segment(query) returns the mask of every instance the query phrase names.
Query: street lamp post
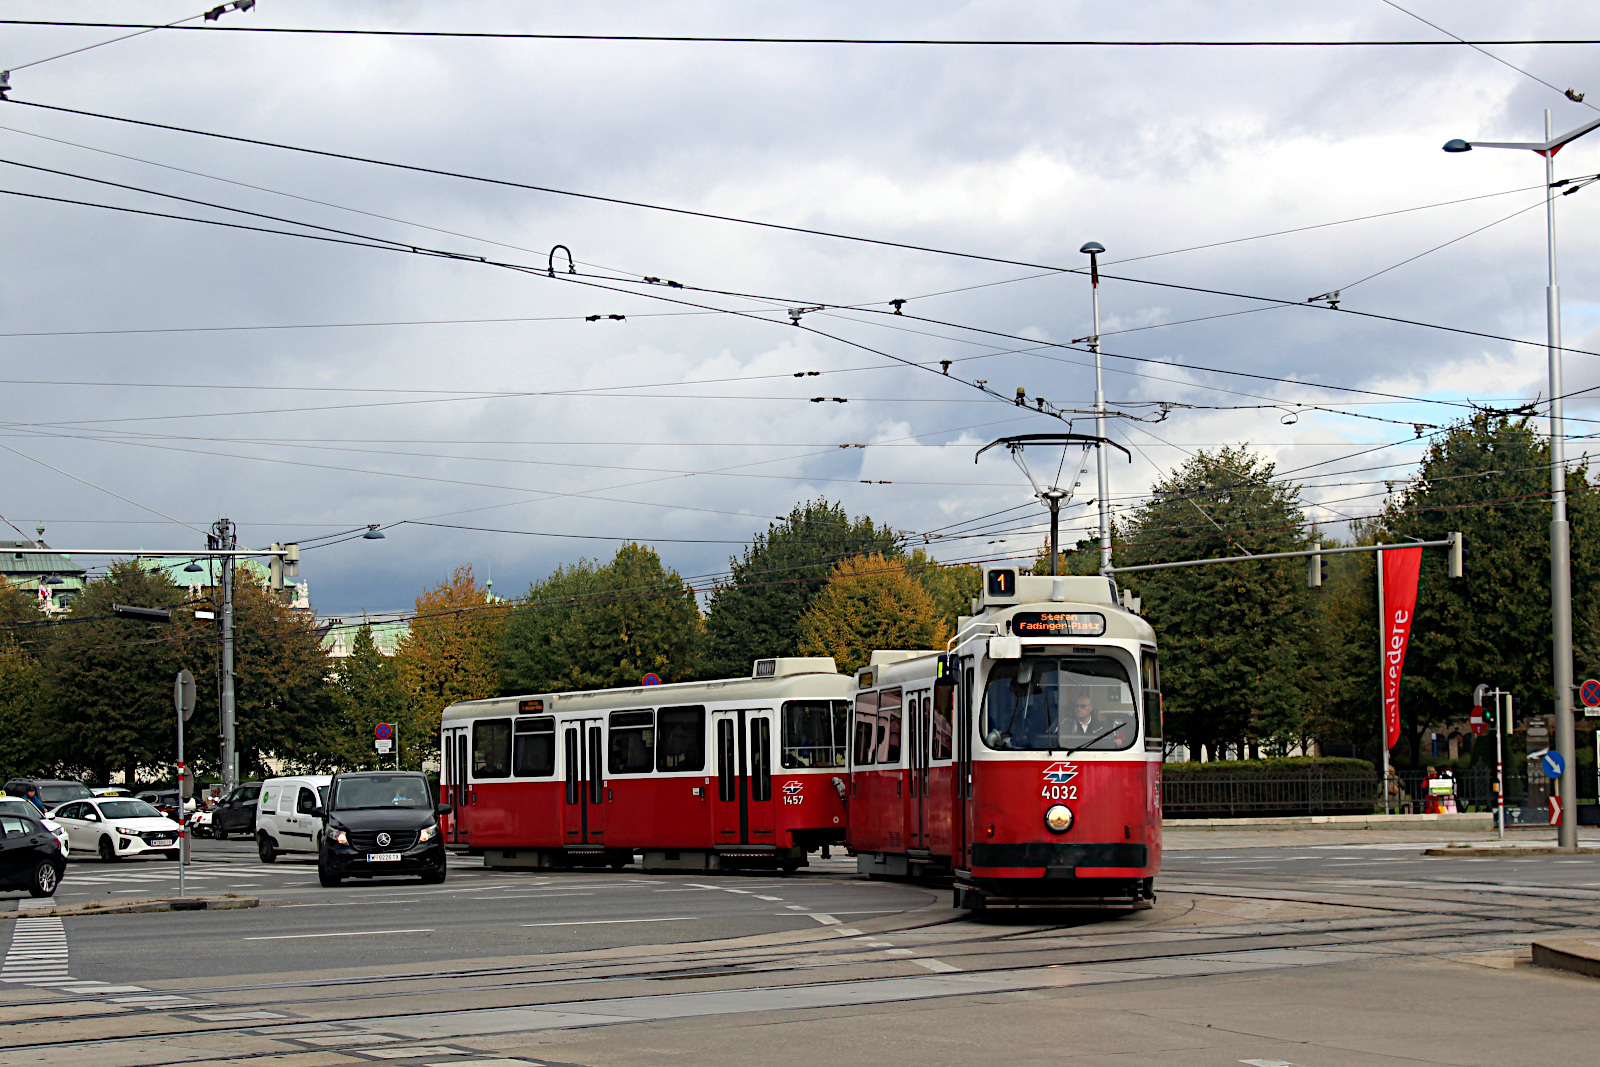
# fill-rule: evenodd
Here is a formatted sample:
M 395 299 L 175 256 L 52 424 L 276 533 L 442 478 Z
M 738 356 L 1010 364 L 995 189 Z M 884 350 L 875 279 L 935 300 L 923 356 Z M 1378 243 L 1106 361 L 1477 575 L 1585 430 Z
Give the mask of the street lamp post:
M 1552 505 L 1550 532 L 1554 710 L 1556 722 L 1556 746 L 1568 769 L 1556 783 L 1562 808 L 1557 844 L 1565 850 L 1577 849 L 1576 812 L 1577 808 L 1575 727 L 1572 715 L 1573 661 L 1571 606 L 1570 537 L 1565 480 L 1560 304 L 1557 270 L 1553 160 L 1562 147 L 1600 127 L 1600 117 L 1557 137 L 1552 132 L 1552 112 L 1545 110 L 1545 141 L 1536 143 L 1448 141 L 1442 149 L 1457 154 L 1479 147 L 1530 150 L 1544 157 L 1546 176 L 1548 281 L 1547 294 L 1547 330 L 1548 376 L 1551 399 L 1549 422 Z

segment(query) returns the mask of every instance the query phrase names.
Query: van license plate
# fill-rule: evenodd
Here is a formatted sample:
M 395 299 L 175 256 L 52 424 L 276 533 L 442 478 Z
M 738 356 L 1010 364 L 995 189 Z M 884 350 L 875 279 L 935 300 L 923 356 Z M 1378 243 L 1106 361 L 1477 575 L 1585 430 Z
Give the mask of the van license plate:
M 368 862 L 397 862 L 401 860 L 401 855 L 397 853 L 381 853 L 377 854 L 368 854 L 366 858 Z

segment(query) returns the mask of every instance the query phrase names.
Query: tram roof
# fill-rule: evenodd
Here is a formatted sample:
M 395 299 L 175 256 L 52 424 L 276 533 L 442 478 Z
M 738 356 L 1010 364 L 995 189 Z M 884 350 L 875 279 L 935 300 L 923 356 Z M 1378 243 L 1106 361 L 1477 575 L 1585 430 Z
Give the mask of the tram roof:
M 788 699 L 848 699 L 855 687 L 853 676 L 838 673 L 834 661 L 829 657 L 793 658 L 758 660 L 750 677 L 595 690 L 527 694 L 458 702 L 443 709 L 442 721 L 479 718 L 486 715 L 557 714 L 705 703 L 718 703 Z M 525 709 L 524 704 L 535 699 L 543 702 L 538 710 Z M 765 668 L 769 673 L 758 676 Z

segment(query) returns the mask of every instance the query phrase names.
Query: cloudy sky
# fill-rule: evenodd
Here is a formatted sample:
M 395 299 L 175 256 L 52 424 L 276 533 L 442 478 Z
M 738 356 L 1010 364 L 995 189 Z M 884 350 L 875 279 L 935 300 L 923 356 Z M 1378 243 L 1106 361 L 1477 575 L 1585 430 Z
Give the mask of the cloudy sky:
M 1538 342 L 1544 338 L 1543 165 L 1531 152 L 1441 153 L 1445 139 L 1538 140 L 1546 107 L 1562 132 L 1596 112 L 1469 48 L 1033 48 L 426 39 L 164 31 L 23 68 L 116 31 L 3 25 L 0 47 L 17 99 L 547 187 L 1039 265 L 1025 266 L 771 229 L 261 147 L 14 104 L 0 108 L 0 189 L 348 240 L 377 249 L 17 196 L 1 196 L 0 514 L 58 546 L 190 547 L 219 515 L 238 521 L 244 543 L 335 541 L 304 556 L 318 612 L 397 609 L 464 561 L 508 596 L 578 556 L 608 557 L 621 537 L 649 542 L 684 576 L 713 576 L 751 535 L 801 500 L 823 496 L 912 534 L 1027 504 L 1027 483 L 1000 449 L 973 463 L 975 449 L 999 435 L 1067 429 L 1007 401 L 1019 387 L 1063 410 L 1090 406 L 1094 374 L 1078 340 L 1091 332 L 1089 289 L 1077 248 L 1091 238 L 1106 245 L 1102 335 L 1106 367 L 1114 436 L 1134 453 L 1111 464 L 1113 501 L 1135 505 L 1154 478 L 1200 448 L 1249 442 L 1299 474 L 1330 524 L 1372 512 L 1422 452 L 1411 424 L 1445 425 L 1473 402 L 1547 397 L 1543 347 L 1197 290 L 1298 302 L 1340 288 L 1343 308 Z M 1437 40 L 1443 35 L 1379 0 L 1320 5 L 1181 3 L 324 3 L 264 0 L 224 25 L 650 35 L 1064 39 Z M 1600 352 L 1600 189 L 1560 201 L 1566 344 Z M 1569 5 L 1414 2 L 1412 11 L 1472 39 L 1600 38 L 1600 14 Z M 1491 48 L 1543 80 L 1600 98 L 1593 45 Z M 1032 552 L 1042 511 L 1022 507 L 982 536 L 933 542 L 948 561 Z M 165 23 L 197 14 L 199 3 L 74 3 L 72 19 Z M 1600 171 L 1600 134 L 1558 156 L 1558 177 Z M 1596 356 L 1568 354 L 1566 389 L 1600 386 Z M 7 2 L 0 19 L 62 18 L 61 4 Z M 579 274 L 552 279 L 542 271 L 555 244 L 570 248 Z M 1091 474 L 1067 525 L 1090 525 Z M 384 541 L 328 537 L 381 522 Z M 1600 407 L 1577 397 L 1568 414 L 1600 421 Z M 512 265 L 412 254 L 412 246 Z M 1028 453 L 1047 478 L 1063 457 Z

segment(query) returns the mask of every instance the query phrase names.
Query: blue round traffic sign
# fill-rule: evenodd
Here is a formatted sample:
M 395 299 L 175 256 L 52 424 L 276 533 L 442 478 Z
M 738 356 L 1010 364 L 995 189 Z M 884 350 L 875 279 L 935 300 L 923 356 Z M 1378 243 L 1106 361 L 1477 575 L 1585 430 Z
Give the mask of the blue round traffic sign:
M 392 738 L 393 732 L 393 725 L 389 723 L 380 723 L 376 725 L 374 733 L 377 740 L 388 740 Z
M 1587 679 L 1579 686 L 1579 694 L 1580 702 L 1586 707 L 1595 707 L 1600 706 L 1600 680 L 1592 679 Z
M 645 675 L 642 680 L 642 685 L 647 686 L 661 685 L 661 680 L 659 676 L 652 672 Z
M 1558 752 L 1548 751 L 1542 756 L 1542 764 L 1546 777 L 1553 779 L 1558 779 L 1564 774 L 1564 760 Z

